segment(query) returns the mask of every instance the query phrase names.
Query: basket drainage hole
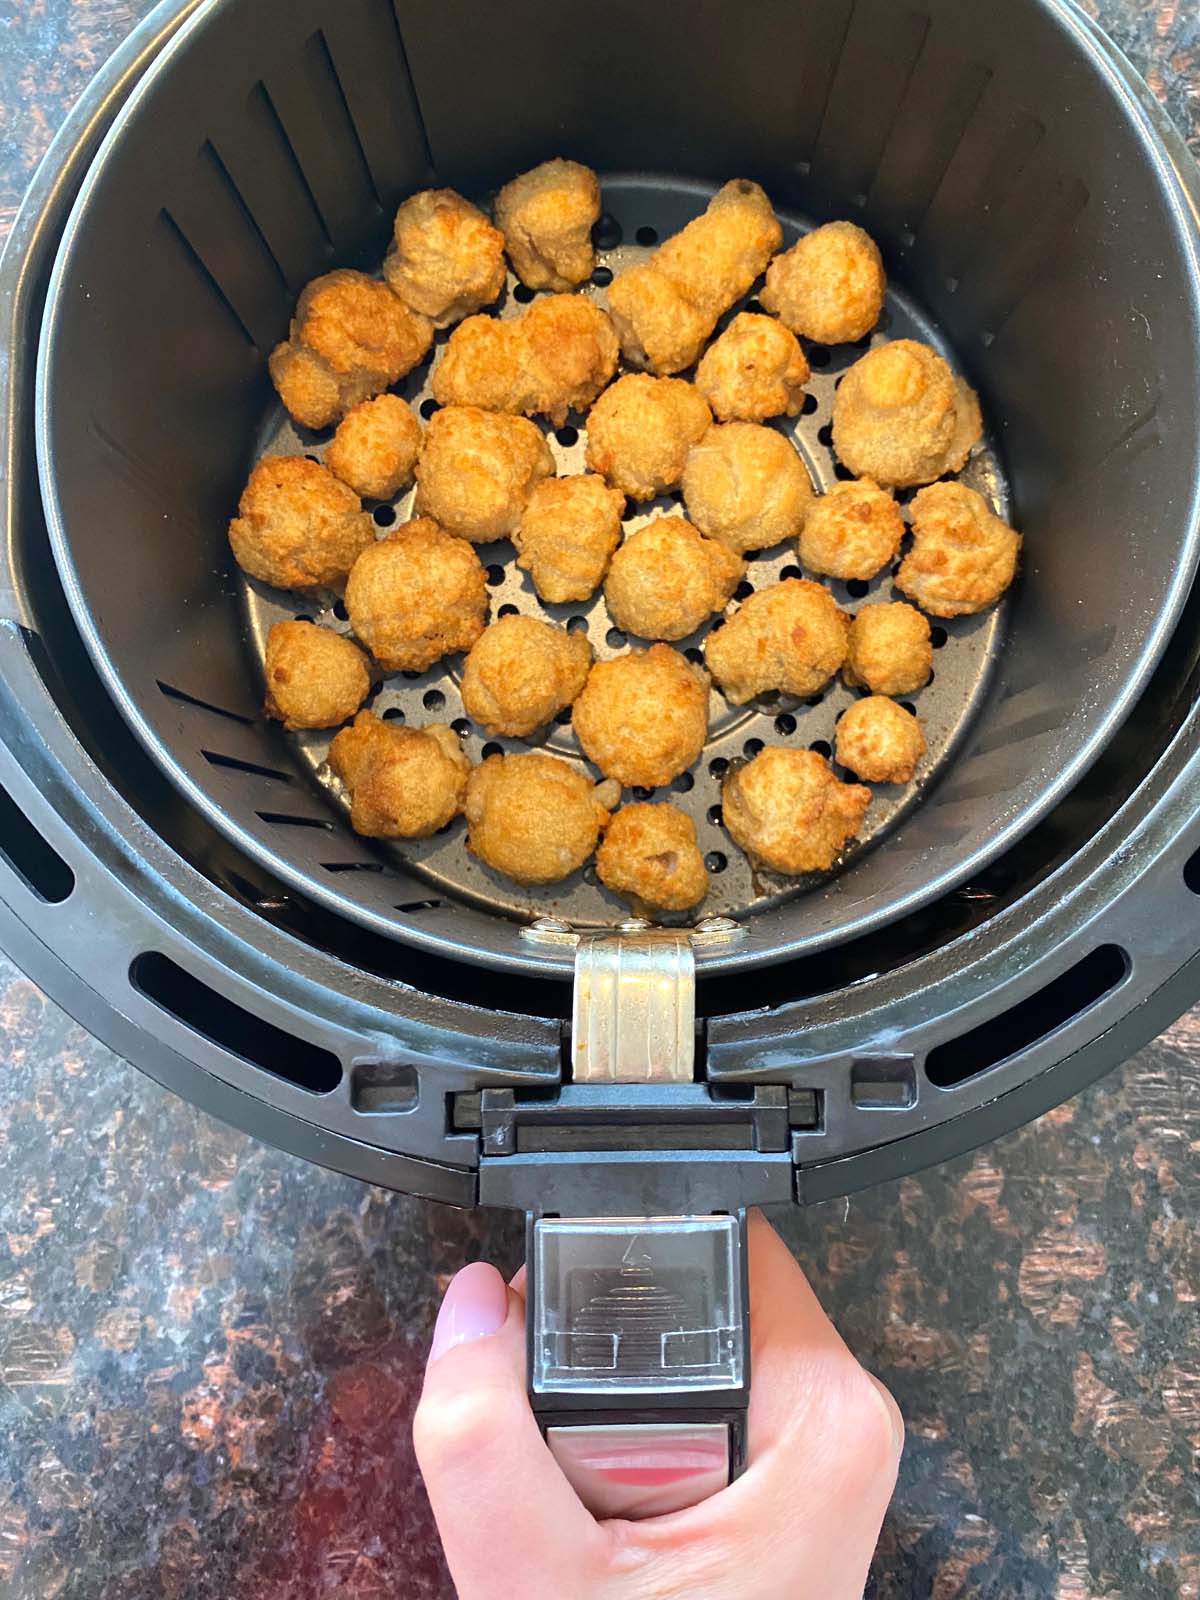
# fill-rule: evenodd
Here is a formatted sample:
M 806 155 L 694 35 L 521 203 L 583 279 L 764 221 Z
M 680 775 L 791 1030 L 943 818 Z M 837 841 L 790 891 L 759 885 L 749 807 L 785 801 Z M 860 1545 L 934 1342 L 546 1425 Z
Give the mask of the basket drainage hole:
M 607 287 L 613 280 L 613 271 L 607 266 L 599 265 L 594 270 L 591 277 L 591 282 L 598 287 Z
M 673 780 L 672 787 L 676 792 L 687 793 L 694 789 L 695 777 L 689 772 L 683 772 Z
M 722 757 L 717 757 L 710 761 L 709 766 L 709 771 L 712 776 L 719 779 L 723 777 L 727 771 L 729 766 L 729 759 Z
M 719 804 L 714 804 L 708 808 L 706 815 L 709 823 L 715 826 L 721 826 L 723 818 L 722 809 Z
M 311 624 L 314 622 L 314 618 L 308 614 L 299 614 L 293 619 L 298 622 Z
M 397 514 L 392 506 L 384 505 L 376 508 L 373 513 L 373 519 L 379 527 L 391 527 L 396 521 Z
M 817 437 L 820 444 L 827 448 L 832 447 L 832 426 L 831 422 L 826 422 L 819 428 Z
M 592 241 L 595 249 L 605 251 L 618 247 L 623 241 L 623 228 L 615 217 L 605 212 L 592 227 Z
M 948 640 L 948 634 L 946 629 L 940 626 L 936 626 L 931 629 L 930 638 L 931 645 L 935 649 L 939 649 L 944 647 Z
M 720 851 L 710 851 L 705 858 L 705 865 L 710 872 L 718 874 L 724 871 L 728 863 L 726 855 Z
M 429 397 L 422 401 L 419 408 L 421 417 L 428 421 L 440 408 L 439 404 L 434 398 Z
M 488 759 L 493 756 L 503 755 L 503 750 L 502 746 L 495 742 L 489 742 L 483 746 L 481 754 L 484 760 Z
M 655 245 L 659 239 L 657 229 L 649 225 L 643 225 L 636 230 L 635 237 L 637 243 L 642 246 L 647 247 Z
M 383 720 L 392 721 L 404 722 L 405 718 L 405 712 L 400 706 L 392 705 L 386 708 L 382 713 Z
M 445 705 L 445 694 L 441 690 L 431 689 L 426 691 L 423 697 L 423 705 L 426 710 L 433 712 L 441 711 Z
M 820 369 L 827 367 L 831 359 L 831 353 L 827 346 L 821 345 L 814 345 L 809 349 L 808 358 L 810 367 Z
M 496 587 L 500 585 L 504 582 L 505 575 L 504 568 L 497 564 L 492 564 L 487 567 L 486 572 L 486 580 L 489 586 Z
M 501 606 L 498 611 L 498 616 L 501 617 L 513 616 L 518 614 L 518 607 L 510 602 Z
M 915 718 L 917 714 L 915 705 L 911 701 L 905 700 L 899 702 L 900 707 Z
M 821 740 L 815 740 L 810 743 L 808 747 L 810 751 L 817 754 L 823 758 L 828 760 L 832 754 L 832 747 L 827 741 Z
M 803 577 L 801 568 L 795 565 L 786 565 L 780 572 L 779 577 L 781 581 L 787 579 L 799 579 Z
M 748 581 L 744 580 L 737 585 L 734 594 L 734 598 L 739 601 L 743 601 L 754 593 L 754 585 Z
M 796 731 L 797 723 L 795 717 L 787 712 L 775 717 L 775 729 L 778 734 L 784 737 L 790 736 Z
M 859 579 L 852 579 L 847 582 L 847 593 L 851 598 L 858 599 L 865 597 L 869 591 L 869 585 L 865 580 Z
M 523 283 L 518 283 L 514 288 L 513 293 L 513 297 L 519 304 L 529 304 L 534 298 L 535 291 L 527 285 Z
M 644 802 L 651 800 L 655 792 L 653 787 L 639 786 L 634 786 L 632 791 L 634 796 L 637 801 Z
M 764 747 L 764 742 L 760 739 L 756 738 L 752 738 L 745 741 L 743 748 L 743 754 L 748 760 L 754 758 L 761 752 Z
M 606 642 L 608 646 L 614 649 L 622 649 L 627 643 L 627 636 L 623 631 L 615 627 L 610 627 L 607 632 L 606 637 Z
M 588 630 L 588 621 L 586 617 L 579 615 L 575 615 L 568 619 L 566 626 L 568 632 L 574 634 L 586 634 Z
M 68 865 L 27 818 L 5 789 L 0 789 L 0 853 L 11 869 L 21 878 L 32 893 L 47 904 L 60 904 L 69 898 L 75 887 L 75 875 Z
M 805 395 L 800 414 L 803 416 L 809 416 L 815 413 L 819 407 L 819 403 L 815 395 L 810 393 Z
M 462 739 L 470 735 L 471 729 L 471 722 L 466 718 L 457 718 L 451 724 L 451 730 Z
M 702 665 L 704 662 L 704 655 L 701 649 L 693 646 L 688 648 L 685 652 L 686 659 L 694 665 Z
M 333 613 L 336 618 L 341 621 L 347 621 L 349 617 L 348 609 L 344 600 L 340 598 L 333 604 Z
M 556 430 L 555 437 L 560 446 L 568 449 L 578 443 L 579 435 L 578 430 L 573 426 L 568 424 Z

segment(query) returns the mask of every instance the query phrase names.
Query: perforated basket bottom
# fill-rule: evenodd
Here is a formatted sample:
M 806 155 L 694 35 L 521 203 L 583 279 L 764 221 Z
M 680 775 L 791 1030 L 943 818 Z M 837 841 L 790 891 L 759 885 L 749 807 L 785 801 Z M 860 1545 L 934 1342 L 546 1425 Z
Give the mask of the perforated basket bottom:
M 778 695 L 733 708 L 713 689 L 708 738 L 701 760 L 669 786 L 635 796 L 670 801 L 691 815 L 712 876 L 703 915 L 760 912 L 802 892 L 819 878 L 783 880 L 755 871 L 720 825 L 720 781 L 729 764 L 769 743 L 830 753 L 837 716 L 856 696 L 838 680 L 808 702 Z M 842 871 L 864 850 L 886 844 L 954 756 L 985 690 L 991 662 L 1004 639 L 1006 604 L 989 613 L 935 624 L 934 679 L 913 699 L 929 748 L 915 784 L 876 787 L 862 832 L 838 865 Z M 627 912 L 626 904 L 599 885 L 591 866 L 560 883 L 536 890 L 515 885 L 484 866 L 468 852 L 461 818 L 430 840 L 378 846 L 382 858 L 403 861 L 436 891 L 512 917 L 559 915 L 583 925 L 609 924 Z M 603 186 L 606 225 L 615 242 L 597 251 L 597 269 L 585 291 L 603 306 L 608 276 L 648 256 L 656 239 L 666 237 L 704 207 L 712 189 L 678 180 L 640 177 L 608 180 Z M 828 348 L 805 345 L 812 372 L 809 407 L 799 418 L 776 422 L 800 451 L 819 491 L 837 479 L 828 428 L 838 377 L 872 344 L 903 336 L 926 341 L 955 358 L 936 328 L 906 296 L 892 288 L 879 329 L 859 345 Z M 401 719 L 411 727 L 442 720 L 459 728 L 472 761 L 496 750 L 546 749 L 582 765 L 583 757 L 568 721 L 552 725 L 528 740 L 490 739 L 465 717 L 459 692 L 462 658 L 455 655 L 422 674 L 396 674 L 384 679 L 369 703 L 377 715 Z M 600 591 L 589 602 L 553 605 L 540 602 L 509 541 L 477 547 L 488 573 L 492 617 L 514 610 L 543 616 L 587 635 L 599 660 L 643 644 L 613 628 Z M 241 589 L 248 644 L 260 682 L 267 631 L 275 621 L 301 615 L 348 633 L 343 606 L 282 593 L 243 577 Z M 297 762 L 348 822 L 348 797 L 326 766 L 329 732 L 288 734 Z M 327 438 L 299 430 L 278 410 L 265 422 L 259 454 L 322 453 Z M 961 475 L 1007 516 L 1008 490 L 989 435 Z M 560 475 L 585 471 L 585 419 L 574 416 L 563 430 L 545 429 Z M 751 554 L 746 583 L 756 590 L 800 570 L 794 544 Z M 868 584 L 821 579 L 848 612 L 866 600 L 901 598 L 887 569 Z M 678 491 L 637 507 L 623 524 L 626 535 L 657 516 L 680 509 Z M 427 362 L 397 390 L 416 407 L 432 412 Z M 410 516 L 412 491 L 372 509 L 382 532 Z M 530 295 L 511 278 L 498 314 L 515 315 Z M 698 661 L 711 622 L 676 646 Z M 785 244 L 790 244 L 812 224 L 783 213 Z M 725 319 L 754 304 L 754 289 Z

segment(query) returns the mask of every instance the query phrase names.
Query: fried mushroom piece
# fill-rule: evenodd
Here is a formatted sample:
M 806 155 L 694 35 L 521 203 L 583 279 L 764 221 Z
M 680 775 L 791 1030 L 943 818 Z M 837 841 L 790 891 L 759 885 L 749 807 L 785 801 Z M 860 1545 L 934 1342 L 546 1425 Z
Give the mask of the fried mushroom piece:
M 268 364 L 270 376 L 290 417 L 303 426 L 318 430 L 340 420 L 352 407 L 382 392 L 416 366 L 429 350 L 433 336 L 432 324 L 397 298 L 385 284 L 356 271 L 341 268 L 312 281 L 300 295 L 287 339 L 272 351 Z
M 571 704 L 582 689 L 593 661 L 593 652 L 588 638 L 529 615 L 508 615 L 488 625 L 466 657 L 460 688 L 464 709 L 472 719 L 490 733 L 523 738 L 551 720 L 564 707 Z
M 382 268 L 389 288 L 412 310 L 431 320 L 436 327 L 446 327 L 498 299 L 506 280 L 503 235 L 480 210 L 450 188 L 419 191 L 399 206 L 394 220 L 393 239 Z
M 616 811 L 595 856 L 597 875 L 606 887 L 628 899 L 637 910 L 682 912 L 700 903 L 708 893 L 709 876 L 697 843 L 695 826 L 689 816 L 670 803 L 632 803 Z
M 860 778 L 871 783 L 907 784 L 911 782 L 927 746 L 918 717 L 888 697 L 873 694 L 852 703 L 838 721 L 835 738 L 836 760 Z
M 351 727 L 341 730 L 331 742 L 328 759 L 331 769 L 351 793 L 351 826 L 362 836 L 390 839 L 430 838 L 462 811 L 471 767 L 457 735 L 447 726 L 435 723 L 419 729 L 382 721 L 369 711 L 361 711 Z
M 704 644 L 707 665 L 727 701 L 738 706 L 767 691 L 778 690 L 793 696 L 809 696 L 821 691 L 842 665 L 846 655 L 849 620 L 823 586 L 804 579 L 788 578 L 750 595 L 723 626 L 709 633 Z
M 238 515 L 229 523 L 228 538 L 237 563 L 253 577 L 277 587 L 304 590 L 327 586 L 344 580 L 360 553 L 374 541 L 375 532 L 371 517 L 363 512 L 357 495 L 320 464 L 298 455 L 261 458 L 251 473 L 239 502 Z
M 682 478 L 685 505 L 691 519 L 705 535 L 722 541 L 738 553 L 765 548 L 798 536 L 814 496 L 807 466 L 787 438 L 772 428 L 746 421 L 714 425 L 689 451 Z
M 625 540 L 612 559 L 603 590 L 609 615 L 618 628 L 642 638 L 673 641 L 689 636 L 712 613 L 723 610 L 745 571 L 745 562 L 723 543 L 705 538 L 682 517 L 663 517 L 652 521 Z
M 897 574 L 897 586 L 931 615 L 948 618 L 978 612 L 994 604 L 1013 581 L 1022 537 L 995 515 L 982 496 L 962 483 L 937 483 L 921 491 L 912 502 L 913 543 Z
M 932 672 L 933 650 L 929 623 L 921 613 L 905 602 L 878 602 L 862 606 L 851 623 L 843 678 L 850 687 L 866 687 L 878 695 L 896 696 L 914 693 L 927 684 Z
M 325 453 L 325 464 L 337 477 L 365 499 L 390 499 L 410 482 L 421 443 L 420 425 L 410 406 L 399 396 L 383 394 L 352 408 L 340 423 Z
M 595 664 L 573 709 L 573 728 L 586 756 L 607 776 L 626 786 L 653 788 L 669 782 L 698 759 L 707 735 L 708 675 L 666 644 L 655 644 L 643 652 L 632 652 Z
M 502 319 L 486 316 L 469 317 L 453 331 L 431 380 L 434 398 L 442 405 L 460 406 L 473 405 L 490 411 L 547 416 L 555 426 L 562 426 L 571 410 L 587 410 L 613 376 L 618 358 L 617 338 L 608 315 L 584 295 L 563 294 L 541 297 L 516 317 Z
M 693 385 L 681 379 L 652 377 L 643 373 L 625 375 L 601 394 L 588 416 L 586 458 L 588 466 L 624 494 L 636 500 L 649 500 L 680 482 L 691 446 L 703 437 L 712 422 L 708 405 Z
M 520 175 L 502 187 L 495 200 L 495 219 L 504 236 L 507 252 L 516 274 L 529 288 L 565 292 L 585 281 L 593 271 L 595 261 L 590 232 L 600 213 L 600 185 L 593 170 L 575 161 L 555 157 Z
M 835 221 L 814 229 L 771 262 L 760 298 L 762 305 L 794 333 L 822 344 L 839 344 L 861 340 L 876 326 L 884 305 L 886 278 L 878 246 L 864 230 L 849 221 Z
M 816 573 L 843 579 L 871 579 L 896 556 L 905 530 L 901 512 L 893 496 L 868 479 L 835 483 L 810 505 L 796 545 L 801 562 Z
M 753 862 L 782 874 L 793 875 L 830 869 L 857 832 L 871 800 L 871 791 L 863 786 L 840 783 L 825 760 L 813 751 L 767 746 L 745 765 L 731 767 L 722 787 L 722 815 L 725 828 Z
M 772 317 L 742 311 L 710 346 L 697 366 L 695 384 L 709 404 L 715 418 L 721 422 L 736 420 L 759 422 L 778 415 L 797 416 L 804 402 L 804 388 L 811 375 L 808 363 L 794 334 Z
M 927 484 L 947 473 L 959 471 L 983 434 L 977 395 L 962 379 L 956 377 L 942 357 L 930 347 L 913 340 L 895 340 L 870 351 L 846 371 L 833 399 L 832 440 L 838 458 L 855 476 L 869 478 L 887 489 Z
M 368 549 L 357 560 L 346 584 L 345 601 L 353 630 L 386 671 L 422 671 L 448 653 L 470 649 L 484 629 L 487 608 L 486 575 L 471 545 L 447 533 L 430 518 L 417 518 L 399 526 Z
M 550 604 L 589 599 L 601 582 L 620 539 L 620 522 L 626 499 L 620 490 L 610 488 L 598 474 L 587 473 L 544 479 L 534 488 L 512 537 L 518 553 L 517 565 L 528 572 L 539 596 Z
M 661 375 L 676 373 L 695 362 L 722 313 L 750 288 L 782 241 L 782 231 L 766 194 L 756 182 L 734 178 L 720 189 L 703 213 L 662 244 L 646 261 L 617 274 L 608 290 L 608 303 L 627 360 Z
M 428 423 L 415 471 L 417 482 L 415 508 L 419 514 L 431 516 L 448 532 L 482 544 L 512 535 L 537 482 L 554 474 L 554 460 L 541 430 L 525 418 L 488 412 L 476 407 L 454 406 L 437 410 Z
M 308 621 L 285 620 L 274 623 L 268 631 L 264 665 L 266 684 L 265 716 L 281 721 L 289 731 L 335 727 L 353 717 L 370 690 L 369 664 L 363 651 L 347 637 Z
M 488 866 L 525 886 L 558 882 L 584 864 L 609 820 L 605 785 L 595 785 L 585 773 L 556 757 L 538 751 L 489 756 L 471 773 L 466 799 L 469 850 Z

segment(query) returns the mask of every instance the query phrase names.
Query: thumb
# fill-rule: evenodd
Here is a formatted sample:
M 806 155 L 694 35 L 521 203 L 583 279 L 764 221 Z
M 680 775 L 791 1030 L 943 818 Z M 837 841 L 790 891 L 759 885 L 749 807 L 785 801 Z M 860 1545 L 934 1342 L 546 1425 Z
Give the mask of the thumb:
M 415 1449 L 455 1583 L 462 1597 L 509 1592 L 533 1596 L 541 1592 L 537 1575 L 574 1570 L 593 1544 L 599 1546 L 599 1531 L 549 1452 L 528 1402 L 526 1391 L 524 1301 L 491 1265 L 476 1262 L 460 1271 L 450 1284 L 438 1315 L 422 1395 L 413 1423 Z

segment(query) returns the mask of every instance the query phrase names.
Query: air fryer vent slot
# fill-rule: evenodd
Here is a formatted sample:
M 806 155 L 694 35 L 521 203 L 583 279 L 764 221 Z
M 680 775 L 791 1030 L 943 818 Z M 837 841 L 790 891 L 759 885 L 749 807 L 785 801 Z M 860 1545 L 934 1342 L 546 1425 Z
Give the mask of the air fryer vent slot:
M 314 1094 L 328 1094 L 341 1083 L 342 1067 L 334 1053 L 294 1035 L 243 1008 L 158 951 L 139 954 L 130 967 L 130 981 L 141 994 L 200 1036 L 271 1074 Z
M 208 762 L 215 767 L 270 779 L 290 784 L 294 781 L 292 775 L 282 770 L 203 748 L 201 753 Z
M 239 713 L 203 700 L 161 680 L 156 680 L 158 688 L 165 697 L 211 713 L 246 726 L 253 726 L 253 719 Z
M 363 1113 L 405 1114 L 413 1111 L 418 1107 L 420 1083 L 416 1068 L 410 1065 L 390 1062 L 367 1062 L 356 1064 L 351 1070 L 351 1102 L 354 1110 Z
M 1097 948 L 1039 991 L 966 1033 L 936 1046 L 928 1055 L 925 1070 L 929 1080 L 939 1088 L 949 1089 L 1029 1048 L 1079 1016 L 1127 978 L 1131 966 L 1125 950 L 1108 943 Z
M 0 786 L 0 855 L 33 893 L 48 904 L 60 904 L 71 895 L 75 887 L 75 876 L 71 869 L 21 811 L 6 790 Z

